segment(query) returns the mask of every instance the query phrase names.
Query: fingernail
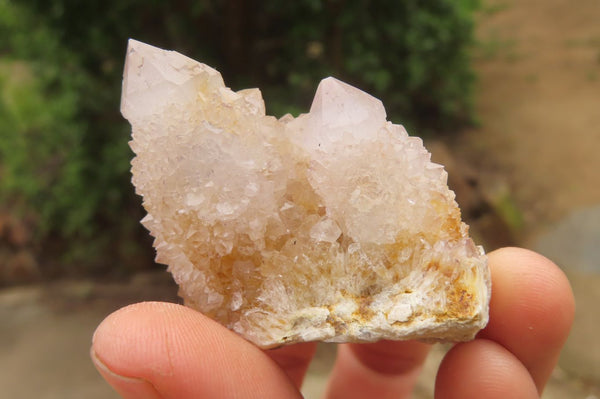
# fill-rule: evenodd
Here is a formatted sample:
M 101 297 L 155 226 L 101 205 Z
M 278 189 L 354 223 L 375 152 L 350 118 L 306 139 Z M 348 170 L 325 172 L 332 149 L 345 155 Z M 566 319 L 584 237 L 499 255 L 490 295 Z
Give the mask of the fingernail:
M 90 353 L 92 361 L 100 374 L 124 399 L 161 399 L 163 398 L 157 391 L 152 384 L 145 380 L 140 378 L 130 377 L 124 376 L 114 372 L 104 363 L 99 359 L 92 346 Z

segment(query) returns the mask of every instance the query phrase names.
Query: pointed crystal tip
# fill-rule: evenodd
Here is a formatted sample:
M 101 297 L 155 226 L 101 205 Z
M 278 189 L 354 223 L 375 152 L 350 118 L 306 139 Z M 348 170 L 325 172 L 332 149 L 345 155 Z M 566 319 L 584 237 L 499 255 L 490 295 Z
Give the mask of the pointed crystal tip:
M 202 73 L 206 73 L 213 79 L 217 79 L 220 85 L 224 85 L 219 72 L 188 57 L 174 51 L 167 51 L 138 41 L 133 39 L 129 39 L 123 78 L 121 104 L 121 111 L 127 119 L 142 117 L 154 114 L 157 110 L 164 106 L 169 97 L 173 97 L 172 93 L 190 80 Z
M 337 127 L 360 124 L 368 120 L 376 120 L 381 121 L 386 119 L 386 113 L 382 102 L 378 99 L 363 91 L 332 77 L 329 77 L 322 80 L 317 89 L 310 111 L 311 115 L 320 116 L 322 124 L 332 127 Z

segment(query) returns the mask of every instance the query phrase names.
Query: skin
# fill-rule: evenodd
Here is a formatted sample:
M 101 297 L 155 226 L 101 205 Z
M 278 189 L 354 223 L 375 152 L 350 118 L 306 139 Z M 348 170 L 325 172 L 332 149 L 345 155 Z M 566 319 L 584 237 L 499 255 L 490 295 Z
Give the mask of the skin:
M 187 398 L 302 398 L 299 389 L 316 347 L 315 343 L 300 344 L 269 351 L 262 351 L 212 320 L 189 308 L 169 303 L 149 302 L 128 306 L 108 316 L 99 326 L 94 334 L 91 357 L 99 372 L 116 391 L 125 399 Z M 490 305 L 490 323 L 473 341 L 457 344 L 446 355 L 439 368 L 435 384 L 435 398 L 539 398 L 554 366 L 572 324 L 574 313 L 573 295 L 567 279 L 560 269 L 548 259 L 530 251 L 514 248 L 505 248 L 489 253 L 493 293 Z M 328 384 L 325 398 L 406 398 L 410 396 L 429 349 L 429 345 L 410 341 L 400 342 L 383 341 L 373 344 L 344 344 L 339 346 L 338 356 Z

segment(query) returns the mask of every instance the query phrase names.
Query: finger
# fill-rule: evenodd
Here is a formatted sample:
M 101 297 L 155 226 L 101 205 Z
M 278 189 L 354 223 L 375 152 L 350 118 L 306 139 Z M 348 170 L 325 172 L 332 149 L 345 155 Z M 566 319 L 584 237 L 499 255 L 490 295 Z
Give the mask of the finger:
M 368 397 L 381 398 L 401 398 L 410 396 L 431 345 L 410 341 L 381 341 L 373 344 L 352 344 L 340 345 L 335 363 L 326 393 L 326 398 L 364 398 Z
M 477 339 L 470 342 L 457 345 L 450 350 L 441 363 L 435 385 L 435 399 L 467 399 L 472 398 L 503 399 L 508 398 L 521 399 L 538 398 L 538 392 L 534 382 L 528 371 L 519 360 L 505 348 L 496 342 L 484 339 Z
M 126 399 L 151 398 L 176 399 L 199 398 L 300 398 L 300 394 L 284 373 L 272 360 L 256 347 L 207 317 L 191 309 L 173 304 L 153 302 L 131 305 L 116 312 L 106 318 L 95 331 L 91 352 L 93 360 L 102 376 Z
M 490 305 L 490 320 L 488 326 L 477 336 L 495 341 L 514 354 L 523 364 L 532 376 L 540 394 L 556 363 L 561 349 L 568 335 L 574 317 L 574 299 L 569 283 L 563 272 L 553 263 L 542 256 L 530 251 L 514 248 L 507 248 L 489 253 L 489 261 L 492 277 L 492 295 Z
M 303 343 L 265 351 L 266 354 L 277 363 L 282 370 L 286 373 L 297 389 L 301 388 L 306 372 L 316 350 L 317 344 L 318 343 L 313 342 L 309 343 Z

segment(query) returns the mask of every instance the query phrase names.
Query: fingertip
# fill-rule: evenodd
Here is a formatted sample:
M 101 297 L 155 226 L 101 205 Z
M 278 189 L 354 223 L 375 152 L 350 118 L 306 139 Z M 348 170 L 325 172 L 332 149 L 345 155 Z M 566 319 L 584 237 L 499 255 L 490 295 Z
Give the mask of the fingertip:
M 97 328 L 92 338 L 92 350 L 100 361 L 116 374 L 123 376 L 137 378 L 145 378 L 150 375 L 173 376 L 171 357 L 171 345 L 166 345 L 171 339 L 167 326 L 172 326 L 181 331 L 184 341 L 195 332 L 187 326 L 191 324 L 187 313 L 188 309 L 170 303 L 148 302 L 143 302 L 130 305 L 115 311 L 104 319 Z M 204 324 L 203 319 L 198 319 L 195 324 Z M 210 340 L 210 334 L 204 338 Z
M 568 335 L 574 318 L 575 306 L 574 296 L 569 282 L 565 274 L 557 265 L 547 258 L 530 250 L 518 248 L 505 248 L 491 253 L 490 258 L 492 281 L 491 325 L 485 331 L 494 334 L 501 324 L 508 326 L 513 330 L 518 327 L 525 332 L 535 330 L 533 334 L 545 345 L 562 346 Z M 515 317 L 508 323 L 495 323 L 511 315 Z
M 230 397 L 269 398 L 299 397 L 299 393 L 281 369 L 259 349 L 219 324 L 198 312 L 186 307 L 170 303 L 148 302 L 128 306 L 110 315 L 98 326 L 92 341 L 92 356 L 100 372 L 117 390 L 129 387 L 140 389 L 152 389 L 163 398 Z M 129 397 L 146 398 L 142 395 Z
M 435 399 L 464 399 L 475 398 L 498 399 L 510 398 L 521 399 L 538 398 L 538 394 L 535 384 L 527 370 L 517 358 L 502 346 L 492 341 L 482 339 L 478 339 L 467 343 L 459 344 L 450 350 L 441 363 L 435 383 Z
M 413 341 L 380 341 L 375 343 L 365 344 L 344 344 L 338 347 L 337 358 L 328 383 L 326 398 L 363 398 L 367 397 L 386 398 L 409 397 L 415 386 L 417 379 L 431 345 Z
M 423 365 L 432 345 L 416 341 L 390 341 L 384 340 L 375 343 L 365 344 L 349 344 L 348 346 L 356 358 L 367 368 L 384 375 L 405 375 L 419 368 Z
M 517 356 L 530 372 L 540 392 L 556 363 L 558 356 L 570 330 L 574 315 L 574 297 L 568 280 L 563 272 L 550 260 L 534 252 L 518 248 L 505 248 L 489 253 L 489 260 L 492 276 L 492 296 L 490 304 L 490 320 L 488 325 L 478 336 L 490 339 L 499 343 Z
M 127 399 L 137 399 L 141 398 L 148 399 L 162 399 L 162 397 L 148 381 L 142 379 L 123 376 L 115 372 L 102 362 L 92 347 L 90 353 L 92 361 L 97 370 L 101 375 L 122 398 Z

